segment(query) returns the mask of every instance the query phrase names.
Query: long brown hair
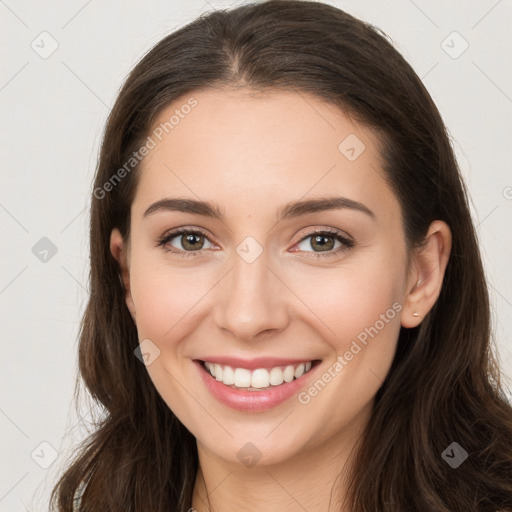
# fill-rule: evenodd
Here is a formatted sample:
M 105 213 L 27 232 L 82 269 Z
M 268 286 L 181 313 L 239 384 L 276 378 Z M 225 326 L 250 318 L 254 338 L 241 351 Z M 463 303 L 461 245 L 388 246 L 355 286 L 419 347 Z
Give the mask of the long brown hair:
M 79 511 L 188 511 L 199 462 L 195 440 L 159 396 L 145 368 L 133 354 L 139 343 L 136 328 L 126 306 L 117 264 L 109 250 L 110 233 L 115 226 L 129 239 L 130 208 L 137 185 L 137 165 L 112 187 L 104 187 L 147 138 L 154 119 L 165 106 L 200 89 L 237 86 L 307 92 L 342 109 L 355 120 L 375 130 L 381 140 L 385 174 L 401 205 L 405 238 L 411 248 L 421 243 L 432 220 L 444 220 L 452 230 L 452 250 L 439 300 L 417 329 L 401 329 L 394 362 L 376 397 L 375 406 L 353 466 L 346 502 L 350 511 L 386 511 L 485 511 L 512 510 L 512 409 L 502 389 L 498 365 L 492 350 L 488 293 L 466 191 L 442 120 L 433 100 L 412 68 L 379 30 L 334 7 L 314 1 L 272 0 L 203 15 L 163 39 L 143 57 L 128 77 L 109 116 L 102 143 L 91 203 L 90 238 L 90 298 L 81 324 L 79 344 L 79 371 L 88 391 L 106 413 L 53 490 L 51 503 L 60 512 L 71 512 L 78 487 L 85 485 Z M 457 469 L 450 467 L 442 453 L 455 441 L 469 456 Z

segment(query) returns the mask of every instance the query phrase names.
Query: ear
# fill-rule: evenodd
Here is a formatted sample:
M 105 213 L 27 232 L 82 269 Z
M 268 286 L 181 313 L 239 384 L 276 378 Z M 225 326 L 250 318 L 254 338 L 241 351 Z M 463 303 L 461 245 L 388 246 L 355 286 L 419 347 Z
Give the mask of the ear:
M 120 275 L 125 291 L 125 301 L 134 321 L 136 313 L 135 308 L 131 294 L 129 266 L 129 253 L 128 248 L 120 232 L 117 228 L 114 228 L 111 233 L 110 242 L 110 250 L 113 256 L 119 264 Z
M 452 241 L 451 230 L 445 222 L 436 220 L 430 226 L 423 244 L 414 251 L 408 283 L 408 293 L 404 301 L 401 319 L 401 326 L 408 328 L 417 327 L 421 322 L 434 305 L 440 294 L 447 264 L 450 256 Z

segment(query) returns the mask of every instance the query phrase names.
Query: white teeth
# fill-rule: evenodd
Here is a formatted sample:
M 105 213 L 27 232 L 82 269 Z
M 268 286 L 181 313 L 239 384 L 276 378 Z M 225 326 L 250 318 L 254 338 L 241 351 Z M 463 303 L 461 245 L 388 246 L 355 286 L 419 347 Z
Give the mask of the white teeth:
M 294 376 L 294 368 L 292 365 L 288 365 L 283 372 L 283 380 L 286 382 L 290 382 L 293 380 Z
M 276 367 L 269 369 L 261 368 L 251 371 L 244 368 L 235 368 L 205 361 L 204 365 L 209 372 L 217 381 L 222 382 L 226 385 L 238 388 L 249 388 L 249 390 L 258 390 L 287 383 L 299 378 L 311 369 L 313 362 L 301 363 L 295 366 L 291 365 L 284 367 Z
M 284 380 L 282 370 L 279 368 L 273 368 L 270 372 L 269 376 L 269 380 L 271 385 L 276 386 L 282 384 Z
M 236 387 L 250 387 L 251 385 L 251 373 L 249 370 L 241 368 L 236 368 L 234 372 L 234 378 L 235 382 L 234 383 Z
M 235 379 L 234 370 L 229 366 L 225 366 L 223 370 L 223 378 L 222 380 L 224 384 L 228 385 L 232 385 L 235 383 Z
M 251 386 L 255 388 L 264 388 L 269 386 L 269 372 L 265 369 L 257 369 L 252 372 L 251 381 Z

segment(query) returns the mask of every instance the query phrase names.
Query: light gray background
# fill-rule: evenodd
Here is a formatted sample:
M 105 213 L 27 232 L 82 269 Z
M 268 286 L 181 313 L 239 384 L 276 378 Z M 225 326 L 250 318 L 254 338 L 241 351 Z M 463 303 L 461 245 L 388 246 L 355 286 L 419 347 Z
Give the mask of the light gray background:
M 205 11 L 243 4 L 201 0 L 135 1 L 74 0 L 69 2 L 0 0 L 1 38 L 0 102 L 2 107 L 0 217 L 2 231 L 0 288 L 2 335 L 0 418 L 1 437 L 0 511 L 46 510 L 49 492 L 74 442 L 84 437 L 85 430 L 79 426 L 71 403 L 75 376 L 78 325 L 87 299 L 89 193 L 104 123 L 124 78 L 141 55 L 167 34 Z M 512 274 L 510 267 L 512 252 L 512 178 L 510 153 L 512 138 L 512 43 L 510 37 L 512 6 L 511 0 L 436 1 L 408 0 L 342 0 L 328 2 L 385 30 L 416 71 L 433 97 L 453 137 L 456 153 L 473 199 L 472 206 L 488 274 L 499 357 L 509 386 L 512 374 Z M 31 250 L 43 236 L 51 240 L 58 252 L 43 263 Z M 47 59 L 39 55 L 51 49 L 51 37 L 59 46 Z

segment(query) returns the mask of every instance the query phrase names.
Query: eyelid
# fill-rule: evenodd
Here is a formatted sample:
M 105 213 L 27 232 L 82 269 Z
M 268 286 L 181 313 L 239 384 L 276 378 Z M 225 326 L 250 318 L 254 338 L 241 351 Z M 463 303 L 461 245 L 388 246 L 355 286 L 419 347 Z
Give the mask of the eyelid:
M 339 229 L 335 228 L 327 227 L 321 228 L 315 227 L 311 228 L 304 228 L 300 232 L 300 237 L 297 243 L 301 242 L 306 238 L 313 235 L 318 234 L 325 234 L 325 233 L 336 236 L 339 236 L 347 240 L 347 241 L 354 242 L 353 238 L 347 233 Z

